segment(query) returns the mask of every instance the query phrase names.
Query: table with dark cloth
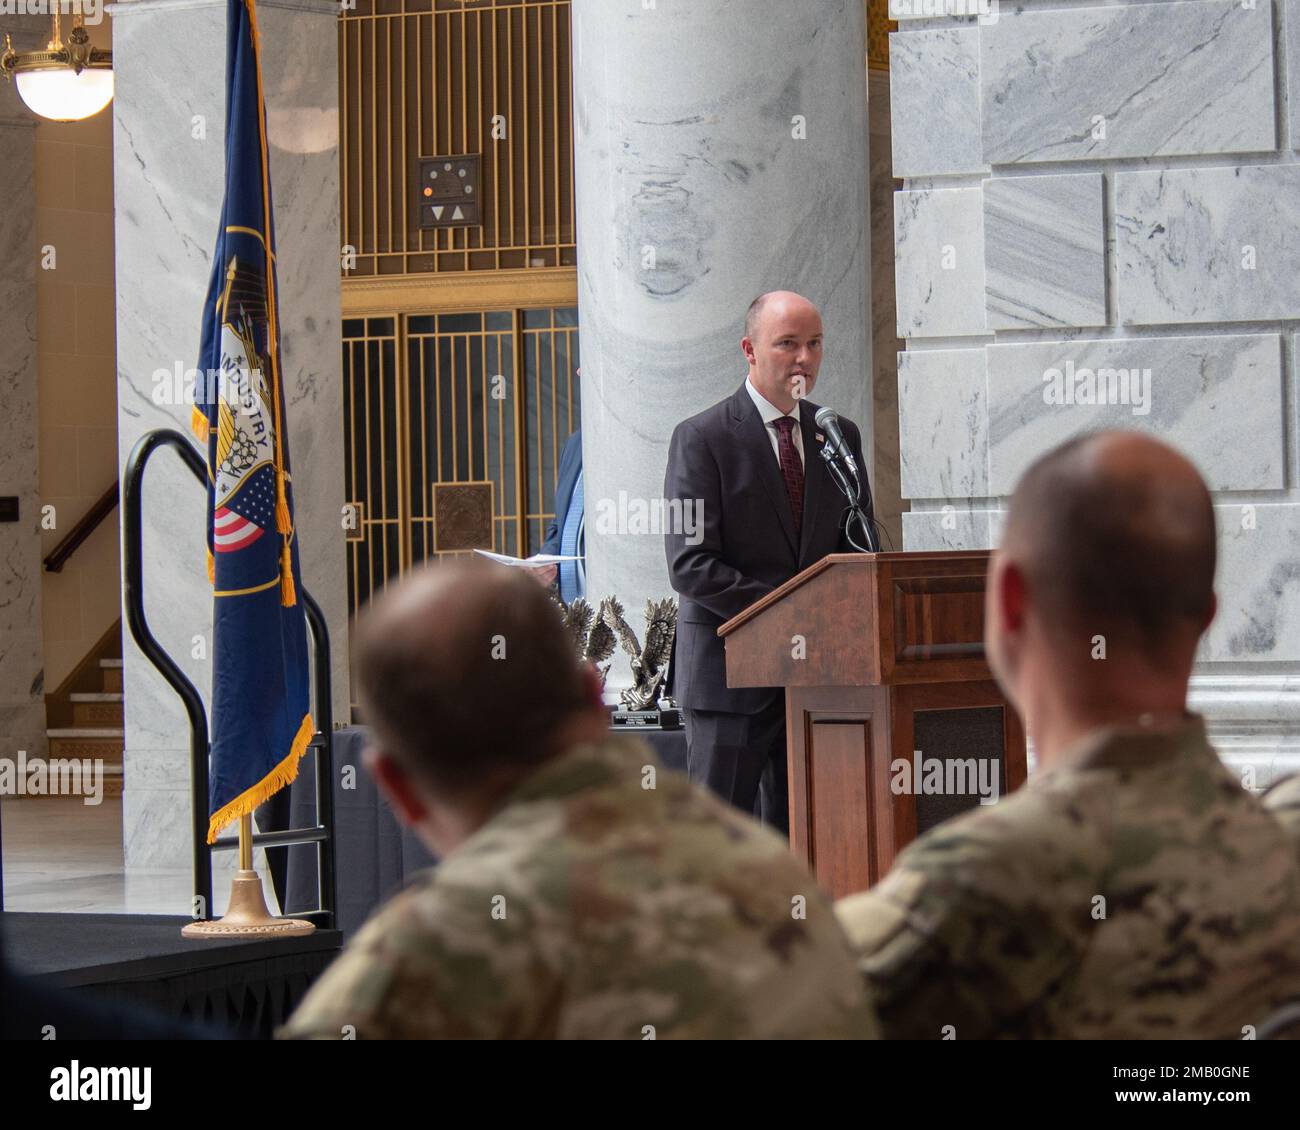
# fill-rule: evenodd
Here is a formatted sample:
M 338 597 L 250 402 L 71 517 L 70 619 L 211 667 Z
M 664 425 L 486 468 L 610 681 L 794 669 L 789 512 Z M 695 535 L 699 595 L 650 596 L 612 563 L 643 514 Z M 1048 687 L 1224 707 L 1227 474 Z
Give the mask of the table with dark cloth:
M 9 1038 L 40 1038 L 40 1019 L 56 1024 L 57 1038 L 117 1039 L 122 1038 L 181 1039 L 225 1034 L 267 1039 L 286 1020 L 318 975 L 334 960 L 343 941 L 338 931 L 324 930 L 293 938 L 224 937 L 187 940 L 180 931 L 190 918 L 133 914 L 5 912 L 0 917 L 4 956 L 0 977 L 0 1026 Z
M 361 764 L 361 754 L 368 737 L 363 727 L 346 727 L 333 732 L 336 867 L 338 902 L 337 927 L 349 937 L 380 903 L 402 888 L 413 873 L 437 862 L 413 833 L 403 828 Z M 318 907 L 316 853 L 314 844 L 288 848 L 287 895 L 283 912 L 289 915 Z M 315 751 L 306 754 L 289 795 L 291 827 L 311 827 L 315 820 Z M 685 731 L 638 727 L 630 732 L 649 743 L 662 765 L 684 772 L 686 764 Z

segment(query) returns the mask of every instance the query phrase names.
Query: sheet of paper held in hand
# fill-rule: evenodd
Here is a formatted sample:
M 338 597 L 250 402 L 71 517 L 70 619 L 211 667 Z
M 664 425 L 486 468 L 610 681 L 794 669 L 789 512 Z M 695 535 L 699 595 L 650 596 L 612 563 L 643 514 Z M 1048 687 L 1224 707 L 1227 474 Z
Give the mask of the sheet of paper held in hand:
M 526 560 L 511 556 L 495 553 L 477 548 L 474 552 L 506 566 L 530 568 L 541 567 L 567 561 L 580 561 L 584 559 L 580 556 L 566 556 L 550 554 L 536 554 Z

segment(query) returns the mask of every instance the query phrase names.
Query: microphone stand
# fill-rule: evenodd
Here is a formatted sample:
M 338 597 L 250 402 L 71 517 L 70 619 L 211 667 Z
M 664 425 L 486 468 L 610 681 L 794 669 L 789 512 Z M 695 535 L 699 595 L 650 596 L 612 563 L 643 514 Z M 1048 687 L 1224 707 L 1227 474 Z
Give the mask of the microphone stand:
M 855 462 L 851 456 L 843 459 L 851 473 L 851 482 L 831 444 L 827 443 L 821 450 L 821 455 L 830 473 L 849 503 L 846 511 L 845 536 L 858 552 L 879 552 L 879 541 L 860 504 L 861 483 Z M 851 529 L 854 517 L 865 536 L 866 548 L 854 540 Z

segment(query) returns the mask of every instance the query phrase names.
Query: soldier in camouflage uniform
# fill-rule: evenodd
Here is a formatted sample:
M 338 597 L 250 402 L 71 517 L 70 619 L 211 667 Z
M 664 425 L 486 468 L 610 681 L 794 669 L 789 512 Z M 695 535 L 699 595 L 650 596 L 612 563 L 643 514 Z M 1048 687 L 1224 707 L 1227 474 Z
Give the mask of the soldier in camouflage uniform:
M 1263 797 L 1264 804 L 1284 825 L 1300 846 L 1300 774 L 1294 774 L 1275 783 L 1266 791 Z
M 1218 760 L 1199 717 L 1186 713 L 1186 691 L 1198 639 L 1213 615 L 1214 519 L 1208 493 L 1193 467 L 1165 445 L 1133 433 L 1104 433 L 1071 442 L 1032 466 L 1013 496 L 1002 549 L 990 564 L 985 636 L 993 671 L 1029 725 L 1040 768 L 1016 795 L 936 827 L 905 850 L 881 884 L 837 904 L 888 1038 L 1243 1038 L 1284 1001 L 1300 996 L 1300 861 L 1278 822 Z
M 367 762 L 404 820 L 413 826 L 443 861 L 378 911 L 309 993 L 280 1035 L 329 1038 L 778 1038 L 874 1036 L 876 1028 L 846 939 L 827 900 L 782 840 L 659 764 L 643 741 L 609 734 L 596 674 L 576 661 L 555 609 L 535 582 L 495 566 L 440 565 L 389 591 L 361 622 L 357 658 L 364 703 L 377 743 Z

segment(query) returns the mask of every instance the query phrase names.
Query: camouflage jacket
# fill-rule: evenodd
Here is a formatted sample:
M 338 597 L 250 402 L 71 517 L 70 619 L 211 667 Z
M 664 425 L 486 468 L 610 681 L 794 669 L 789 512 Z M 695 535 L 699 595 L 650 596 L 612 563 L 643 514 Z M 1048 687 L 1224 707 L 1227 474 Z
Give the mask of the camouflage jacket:
M 1219 760 L 1197 716 L 1173 733 L 1111 728 L 1092 735 L 1001 803 L 945 822 L 909 846 L 875 889 L 840 900 L 836 910 L 849 933 L 887 1038 L 1131 1038 L 1164 1037 L 1242 1038 L 1284 1000 L 1300 995 L 1300 864 L 1280 825 Z
M 1300 851 L 1300 772 L 1275 782 L 1263 795 L 1263 804 L 1283 823 L 1297 843 L 1297 850 Z
M 620 736 L 599 745 L 578 747 L 530 775 L 488 822 L 439 865 L 378 910 L 315 985 L 279 1035 L 289 1037 L 438 1038 L 664 1038 L 863 1037 L 877 1034 L 851 950 L 826 897 L 780 839 L 657 763 L 646 744 Z

